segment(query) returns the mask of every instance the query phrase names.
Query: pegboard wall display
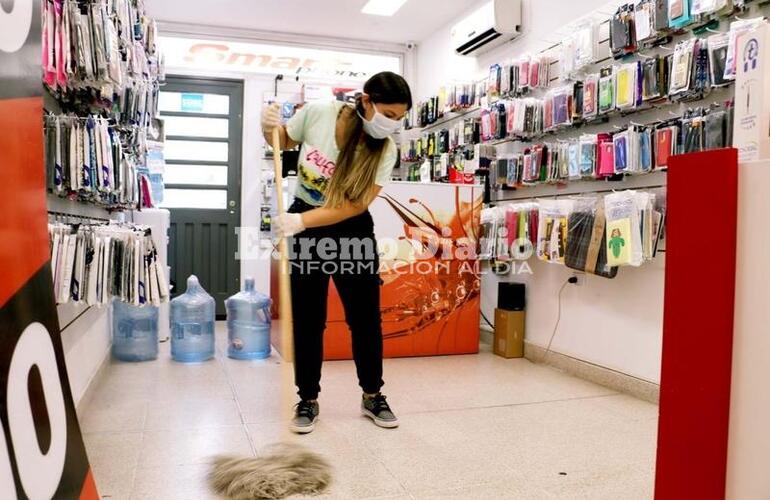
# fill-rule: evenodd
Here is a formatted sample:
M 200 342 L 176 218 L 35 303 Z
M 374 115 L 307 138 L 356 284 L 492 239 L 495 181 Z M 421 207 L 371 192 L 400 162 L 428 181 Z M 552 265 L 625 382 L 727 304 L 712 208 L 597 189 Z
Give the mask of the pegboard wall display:
M 404 165 L 430 166 L 431 180 L 451 181 L 453 170 L 472 172 L 489 186 L 487 201 L 491 203 L 624 189 L 665 188 L 668 159 L 674 155 L 732 146 L 734 83 L 739 56 L 735 49 L 740 35 L 765 23 L 770 2 L 718 0 L 700 0 L 619 2 L 615 0 L 545 37 L 527 53 L 517 53 L 518 40 L 510 43 L 510 56 L 490 66 L 488 77 L 475 82 L 455 82 L 442 87 L 437 95 L 417 105 L 409 121 L 414 126 L 403 134 L 402 151 Z

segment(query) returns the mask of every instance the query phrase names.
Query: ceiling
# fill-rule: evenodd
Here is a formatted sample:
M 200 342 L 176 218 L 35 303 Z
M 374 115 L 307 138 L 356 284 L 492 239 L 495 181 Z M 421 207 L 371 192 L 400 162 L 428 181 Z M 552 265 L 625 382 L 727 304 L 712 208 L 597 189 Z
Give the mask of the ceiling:
M 413 41 L 418 42 L 430 36 L 433 32 L 457 19 L 476 5 L 483 4 L 482 0 L 409 0 L 392 18 L 361 14 L 361 10 L 368 0 L 219 0 L 215 1 L 191 0 L 184 2 L 177 0 L 150 0 L 145 2 L 150 16 L 160 21 L 212 26 L 223 28 L 234 28 L 339 38 L 402 43 Z

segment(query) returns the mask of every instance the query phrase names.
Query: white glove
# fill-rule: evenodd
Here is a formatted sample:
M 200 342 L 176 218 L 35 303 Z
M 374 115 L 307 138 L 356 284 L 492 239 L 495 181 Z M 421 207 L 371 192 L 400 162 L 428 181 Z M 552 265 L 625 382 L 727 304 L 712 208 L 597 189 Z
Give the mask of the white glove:
M 301 214 L 291 213 L 280 214 L 277 218 L 276 217 L 273 221 L 275 229 L 275 234 L 280 238 L 284 238 L 293 236 L 301 232 L 305 229 Z
M 261 118 L 261 125 L 264 134 L 271 134 L 275 128 L 282 125 L 281 118 L 281 109 L 279 104 L 275 103 L 263 107 Z

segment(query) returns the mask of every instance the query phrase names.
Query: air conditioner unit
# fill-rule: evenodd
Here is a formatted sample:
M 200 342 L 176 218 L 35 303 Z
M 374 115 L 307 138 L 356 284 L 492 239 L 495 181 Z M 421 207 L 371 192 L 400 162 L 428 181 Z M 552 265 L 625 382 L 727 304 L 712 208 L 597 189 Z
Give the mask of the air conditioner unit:
M 453 27 L 451 34 L 452 42 L 457 53 L 461 55 L 477 55 L 488 51 L 518 37 L 522 31 L 522 7 L 521 0 L 493 0 L 486 4 Z

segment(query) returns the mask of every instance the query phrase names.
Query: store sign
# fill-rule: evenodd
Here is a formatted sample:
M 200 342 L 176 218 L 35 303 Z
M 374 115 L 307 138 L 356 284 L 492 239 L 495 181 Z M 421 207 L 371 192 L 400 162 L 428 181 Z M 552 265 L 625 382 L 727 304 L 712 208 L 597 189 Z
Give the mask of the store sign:
M 197 94 L 183 93 L 181 96 L 181 112 L 203 112 L 204 108 L 204 98 L 203 94 Z
M 382 71 L 401 72 L 400 58 L 396 56 L 354 53 L 273 45 L 167 37 L 161 37 L 161 43 L 167 66 L 171 70 L 181 70 L 234 71 L 248 73 L 281 74 L 293 74 L 298 76 L 337 81 L 364 81 L 372 75 Z
M 3 239 L 0 247 L 0 381 L 0 499 L 27 498 L 36 499 L 57 498 L 95 500 L 99 498 L 90 470 L 69 384 L 52 286 L 47 229 L 43 134 L 42 129 L 43 101 L 42 97 L 40 3 L 29 0 L 16 0 L 7 11 L 0 4 L 0 131 L 0 210 L 3 214 L 0 229 Z

